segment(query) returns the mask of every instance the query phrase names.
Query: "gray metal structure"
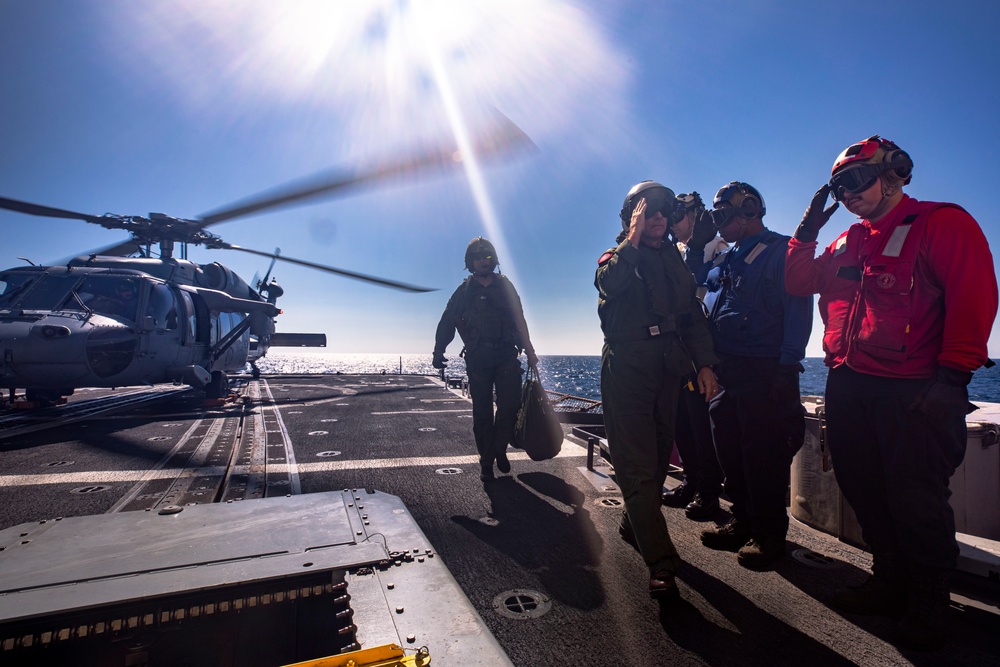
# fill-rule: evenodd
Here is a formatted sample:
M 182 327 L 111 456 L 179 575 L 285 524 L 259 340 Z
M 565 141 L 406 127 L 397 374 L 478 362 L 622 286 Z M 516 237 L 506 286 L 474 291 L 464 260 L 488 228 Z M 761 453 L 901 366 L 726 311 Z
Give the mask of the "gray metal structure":
M 51 520 L 0 530 L 0 655 L 4 664 L 147 665 L 278 665 L 391 643 L 414 650 L 436 637 L 434 658 L 460 657 L 466 665 L 504 665 L 509 661 L 401 501 L 396 496 L 360 489 L 304 495 Z

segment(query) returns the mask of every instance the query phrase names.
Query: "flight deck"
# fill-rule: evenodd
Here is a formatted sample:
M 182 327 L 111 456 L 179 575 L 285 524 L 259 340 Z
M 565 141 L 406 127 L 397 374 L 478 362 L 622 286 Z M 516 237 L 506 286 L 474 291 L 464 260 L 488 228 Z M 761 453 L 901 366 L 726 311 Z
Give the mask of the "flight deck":
M 643 560 L 616 533 L 623 502 L 611 468 L 598 456 L 588 469 L 588 444 L 568 424 L 561 454 L 541 463 L 513 450 L 511 473 L 486 486 L 479 480 L 469 399 L 436 377 L 388 374 L 271 376 L 234 378 L 231 398 L 207 403 L 196 393 L 165 385 L 146 390 L 78 391 L 66 405 L 27 414 L 7 413 L 0 423 L 0 663 L 43 664 L 53 655 L 93 656 L 73 664 L 187 664 L 278 665 L 392 642 L 413 656 L 424 647 L 433 665 L 768 665 L 801 662 L 817 665 L 997 664 L 998 615 L 953 597 L 953 634 L 943 653 L 924 655 L 891 645 L 892 619 L 841 614 L 828 605 L 835 587 L 865 580 L 871 556 L 851 545 L 793 520 L 784 559 L 769 573 L 738 567 L 733 554 L 705 549 L 698 536 L 706 524 L 687 520 L 680 509 L 663 508 L 684 563 L 678 575 L 681 601 L 662 605 L 648 598 Z

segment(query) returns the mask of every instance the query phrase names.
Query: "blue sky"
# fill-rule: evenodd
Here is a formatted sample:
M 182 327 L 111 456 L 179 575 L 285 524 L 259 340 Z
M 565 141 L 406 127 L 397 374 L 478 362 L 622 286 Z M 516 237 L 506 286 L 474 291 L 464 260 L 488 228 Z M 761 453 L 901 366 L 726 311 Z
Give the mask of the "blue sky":
M 403 293 L 280 263 L 274 273 L 285 289 L 279 331 L 326 332 L 331 352 L 431 353 L 436 320 L 464 273 L 462 258 L 469 239 L 482 234 L 497 243 L 502 269 L 516 283 L 539 354 L 599 354 L 601 343 L 593 278 L 597 259 L 619 232 L 618 211 L 627 189 L 642 179 L 658 180 L 678 192 L 696 190 L 708 197 L 730 180 L 749 181 L 765 196 L 767 227 L 790 234 L 842 148 L 877 132 L 911 153 L 916 166 L 908 193 L 919 199 L 954 201 L 976 216 L 996 252 L 1000 239 L 996 209 L 1000 147 L 1000 44 L 995 35 L 1000 6 L 992 2 L 845 2 L 737 1 L 674 2 L 520 0 L 301 2 L 180 0 L 3 0 L 0 11 L 0 196 L 83 212 L 193 217 L 318 171 L 355 169 L 411 154 L 419 146 L 461 140 L 485 125 L 492 107 L 504 112 L 534 140 L 537 152 L 352 192 L 349 196 L 219 224 L 211 230 L 233 243 L 412 283 L 441 288 L 428 294 Z M 56 261 L 125 238 L 87 223 L 0 212 L 0 266 Z M 233 252 L 192 249 L 191 259 L 224 262 L 249 280 L 267 261 Z M 827 244 L 853 220 L 841 209 L 820 235 Z M 819 329 L 810 340 L 809 356 L 821 355 Z

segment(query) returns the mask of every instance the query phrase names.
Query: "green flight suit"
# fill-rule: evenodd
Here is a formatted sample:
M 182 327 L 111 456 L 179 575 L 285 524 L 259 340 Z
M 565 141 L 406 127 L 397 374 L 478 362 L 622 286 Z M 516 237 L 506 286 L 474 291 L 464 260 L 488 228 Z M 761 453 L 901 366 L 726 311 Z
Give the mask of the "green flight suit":
M 657 249 L 644 245 L 637 249 L 626 240 L 601 256 L 594 283 L 599 292 L 598 311 L 605 338 L 602 355 L 601 384 L 604 418 L 610 453 L 626 507 L 626 512 L 641 553 L 651 571 L 675 571 L 680 559 L 671 541 L 660 504 L 674 440 L 676 409 L 681 378 L 696 369 L 717 364 L 707 319 L 696 295 L 696 283 L 675 245 L 666 241 Z

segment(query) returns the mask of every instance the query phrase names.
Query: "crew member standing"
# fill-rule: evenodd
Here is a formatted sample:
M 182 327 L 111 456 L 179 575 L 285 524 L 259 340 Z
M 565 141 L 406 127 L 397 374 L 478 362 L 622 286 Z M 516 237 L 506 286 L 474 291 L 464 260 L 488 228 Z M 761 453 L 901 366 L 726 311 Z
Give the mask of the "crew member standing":
M 470 241 L 465 254 L 465 267 L 472 275 L 465 279 L 452 295 L 437 326 L 432 366 L 442 369 L 446 366 L 445 350 L 454 338 L 457 329 L 464 345 L 461 355 L 465 358 L 470 393 L 473 403 L 473 429 L 480 461 L 482 482 L 494 481 L 494 461 L 499 472 L 510 473 L 510 463 L 505 452 L 512 438 L 519 407 L 522 369 L 519 358 L 522 348 L 530 366 L 537 368 L 538 360 L 530 340 L 520 299 L 512 283 L 498 271 L 498 261 L 495 249 L 488 240 L 479 237 Z M 494 415 L 494 391 L 496 398 L 496 411 Z
M 711 217 L 724 240 L 735 245 L 717 261 L 708 278 L 708 299 L 714 346 L 722 360 L 717 370 L 721 390 L 710 406 L 714 442 L 725 477 L 725 492 L 732 502 L 732 521 L 703 531 L 702 542 L 708 548 L 737 551 L 737 562 L 748 568 L 765 569 L 784 556 L 788 521 L 786 502 L 792 458 L 802 444 L 805 430 L 804 409 L 800 401 L 799 377 L 812 322 L 812 297 L 793 297 L 785 291 L 784 266 L 789 237 L 767 229 L 761 221 L 767 210 L 758 190 L 743 182 L 731 182 L 717 192 Z
M 965 416 L 970 410 L 967 387 L 974 370 L 989 363 L 987 343 L 999 300 L 992 256 L 986 238 L 973 216 L 954 204 L 916 201 L 903 193 L 902 187 L 910 182 L 913 162 L 894 142 L 875 136 L 847 147 L 835 161 L 830 182 L 817 191 L 789 245 L 786 272 L 787 288 L 798 294 L 819 294 L 819 308 L 825 327 L 823 345 L 829 370 L 825 397 L 828 441 L 838 484 L 855 513 L 873 557 L 872 575 L 861 587 L 838 589 L 833 602 L 843 610 L 866 614 L 904 614 L 898 626 L 897 642 L 916 649 L 936 649 L 944 643 L 949 605 L 949 574 L 957 562 L 954 516 L 949 503 L 949 479 L 963 459 L 967 440 Z M 815 258 L 818 232 L 841 203 L 860 219 Z M 824 210 L 824 202 L 831 192 L 838 202 Z
M 711 365 L 716 363 L 706 319 L 695 294 L 696 285 L 676 246 L 667 238 L 668 222 L 676 222 L 683 214 L 672 190 L 652 181 L 643 181 L 629 190 L 620 213 L 623 230 L 616 241 L 620 244 L 604 253 L 599 260 L 594 284 L 599 292 L 598 311 L 605 338 L 602 357 L 601 386 L 604 419 L 610 453 L 626 507 L 619 533 L 639 550 L 649 570 L 649 593 L 655 598 L 677 597 L 675 574 L 681 560 L 671 540 L 661 507 L 661 497 L 673 444 L 680 378 L 697 367 L 698 390 L 709 398 L 715 393 L 716 383 Z
M 692 372 L 683 377 L 677 413 L 675 442 L 683 464 L 684 481 L 672 490 L 663 494 L 663 504 L 672 507 L 684 508 L 688 519 L 703 521 L 712 519 L 719 510 L 719 497 L 722 491 L 723 475 L 713 443 L 707 400 L 696 389 L 696 373 Z M 728 244 L 718 235 L 702 200 L 697 192 L 679 194 L 676 199 L 684 205 L 685 214 L 682 219 L 670 227 L 670 234 L 695 277 L 699 298 L 703 298 L 706 291 L 705 279 L 714 259 L 728 248 Z

